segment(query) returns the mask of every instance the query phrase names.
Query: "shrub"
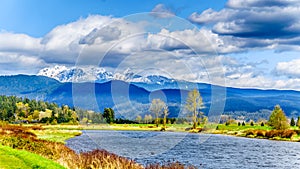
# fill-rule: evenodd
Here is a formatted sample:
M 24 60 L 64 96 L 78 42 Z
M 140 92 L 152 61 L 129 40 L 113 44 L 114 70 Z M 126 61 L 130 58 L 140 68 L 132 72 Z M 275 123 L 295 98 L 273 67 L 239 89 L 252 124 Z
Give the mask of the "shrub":
M 245 126 L 245 122 L 243 120 L 242 125 L 243 126 Z
M 265 135 L 267 138 L 280 137 L 281 133 L 279 130 L 269 130 L 271 131 L 267 131 Z
M 251 130 L 247 130 L 246 132 L 246 136 L 253 135 L 254 137 L 255 133 L 255 132 Z
M 263 127 L 264 126 L 264 122 L 261 122 L 261 126 Z
M 281 137 L 284 138 L 291 138 L 298 133 L 294 132 L 296 131 L 290 130 L 284 130 L 283 132 L 282 130 Z
M 259 137 L 265 137 L 265 132 L 261 130 L 257 130 L 256 132 L 256 136 Z
M 300 130 L 294 130 L 298 136 L 299 134 L 300 136 Z

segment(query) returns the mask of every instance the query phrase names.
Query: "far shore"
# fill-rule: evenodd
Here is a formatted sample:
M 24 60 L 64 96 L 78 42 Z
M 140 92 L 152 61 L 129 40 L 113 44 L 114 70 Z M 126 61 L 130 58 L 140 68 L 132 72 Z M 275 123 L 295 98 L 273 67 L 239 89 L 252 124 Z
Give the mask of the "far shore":
M 196 129 L 192 130 L 191 125 L 185 124 L 168 124 L 166 130 L 163 132 L 188 132 L 193 133 L 214 134 L 218 134 L 231 136 L 251 138 L 264 139 L 282 141 L 300 142 L 300 130 L 298 130 L 298 127 L 292 127 L 288 130 L 281 131 L 279 130 L 272 130 L 272 128 L 267 126 L 263 126 L 257 125 L 252 126 L 248 125 L 244 126 L 239 126 L 234 124 L 227 126 L 224 124 L 208 124 L 204 126 L 200 126 Z M 162 125 L 157 127 L 153 124 L 110 124 L 112 125 L 106 124 L 87 124 L 89 125 L 83 124 L 85 125 L 46 125 L 42 127 L 47 128 L 56 129 L 63 130 L 61 129 L 72 130 L 105 130 L 128 131 L 146 131 L 157 132 L 162 130 Z M 269 136 L 271 132 L 274 135 Z

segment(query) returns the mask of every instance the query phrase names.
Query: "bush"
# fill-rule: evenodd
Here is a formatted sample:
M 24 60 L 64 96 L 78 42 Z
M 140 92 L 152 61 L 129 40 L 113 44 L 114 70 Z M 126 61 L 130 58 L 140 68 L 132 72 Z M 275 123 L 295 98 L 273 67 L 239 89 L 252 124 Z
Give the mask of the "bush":
M 298 136 L 299 134 L 300 136 L 300 130 L 294 130 Z
M 255 133 L 255 132 L 251 130 L 247 130 L 249 131 L 246 131 L 246 136 L 253 135 L 254 137 Z
M 256 132 L 256 136 L 259 137 L 265 137 L 265 132 L 261 130 L 257 130 Z
M 283 132 L 282 130 L 281 137 L 284 138 L 291 138 L 295 135 L 297 135 L 297 133 L 295 131 L 291 130 L 284 130 Z
M 267 131 L 265 135 L 267 138 L 280 137 L 281 133 L 279 130 L 269 130 L 271 131 Z
M 272 131 L 268 131 L 265 136 L 268 138 L 278 137 L 285 138 L 290 138 L 290 139 L 295 135 L 297 135 L 297 132 L 293 130 L 270 130 Z

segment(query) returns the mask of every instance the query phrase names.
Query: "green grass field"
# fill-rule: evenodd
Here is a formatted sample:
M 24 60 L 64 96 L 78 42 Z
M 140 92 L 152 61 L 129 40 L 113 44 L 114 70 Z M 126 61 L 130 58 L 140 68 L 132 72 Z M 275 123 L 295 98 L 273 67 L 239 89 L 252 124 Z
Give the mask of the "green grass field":
M 0 168 L 3 169 L 63 169 L 64 167 L 55 162 L 52 161 L 35 154 L 22 150 L 16 150 L 9 147 L 4 146 L 0 145 Z
M 257 125 L 252 126 L 248 124 L 245 126 L 241 126 L 243 125 L 238 126 L 237 124 L 231 124 L 227 126 L 224 124 L 219 124 L 218 126 L 218 130 L 236 131 L 246 130 L 250 129 L 257 130 L 255 129 L 264 130 L 269 130 L 273 129 L 269 126 L 265 126 L 267 125 L 263 126 Z
M 62 129 L 64 130 L 54 129 L 46 129 L 44 130 L 39 130 L 31 131 L 35 134 L 36 134 L 39 139 L 41 139 L 51 141 L 65 143 L 66 140 L 71 138 L 77 136 L 81 135 L 83 133 L 79 130 L 70 130 Z

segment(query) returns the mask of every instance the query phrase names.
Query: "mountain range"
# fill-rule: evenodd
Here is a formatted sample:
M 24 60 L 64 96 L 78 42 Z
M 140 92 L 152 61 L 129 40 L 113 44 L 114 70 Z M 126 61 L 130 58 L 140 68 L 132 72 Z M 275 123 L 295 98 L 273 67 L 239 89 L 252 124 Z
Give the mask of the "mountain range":
M 165 77 L 156 75 L 144 76 L 136 75 L 128 71 L 119 76 L 101 69 L 94 71 L 90 68 L 82 69 L 61 69 L 56 71 L 44 69 L 40 71 L 38 76 L 28 75 L 0 76 L 0 95 L 14 95 L 34 99 L 55 102 L 61 105 L 66 104 L 90 110 L 101 111 L 106 107 L 112 107 L 116 112 L 117 116 L 132 119 L 138 114 L 142 115 L 149 114 L 149 107 L 150 103 L 153 98 L 160 98 L 169 104 L 170 117 L 178 117 L 185 116 L 184 106 L 188 91 L 196 87 L 200 91 L 205 107 L 202 111 L 210 116 L 223 114 L 227 114 L 236 118 L 251 119 L 267 118 L 276 104 L 280 105 L 288 116 L 295 117 L 300 115 L 300 92 L 289 90 L 273 90 L 245 89 L 225 87 L 202 83 L 194 83 L 183 81 L 179 81 Z M 95 75 L 86 81 L 82 81 L 86 76 L 90 76 L 91 74 Z M 86 73 L 87 69 L 90 73 Z

